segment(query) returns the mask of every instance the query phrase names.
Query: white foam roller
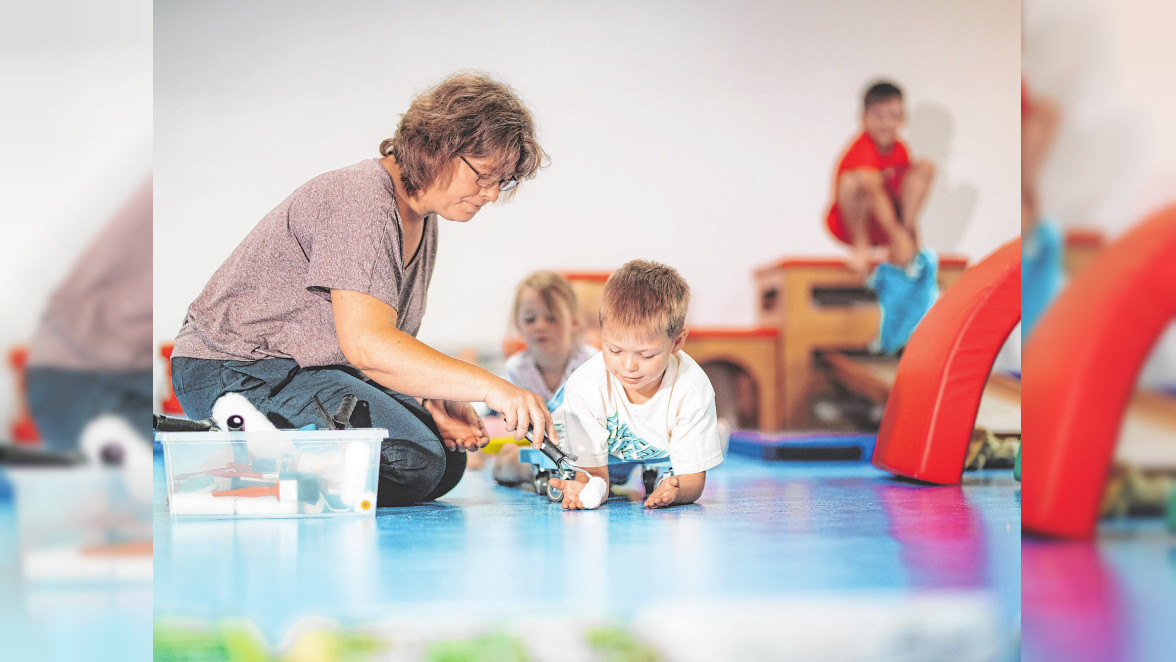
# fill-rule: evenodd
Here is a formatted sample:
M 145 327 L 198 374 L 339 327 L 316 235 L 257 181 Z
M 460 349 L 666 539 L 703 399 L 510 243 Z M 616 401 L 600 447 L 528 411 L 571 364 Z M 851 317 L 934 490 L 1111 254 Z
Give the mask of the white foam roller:
M 102 456 L 104 449 L 116 448 L 121 457 L 121 468 L 123 469 L 128 493 L 135 501 L 146 502 L 152 500 L 152 474 L 153 457 L 149 441 L 143 437 L 122 417 L 110 414 L 106 414 L 92 419 L 83 429 L 80 436 L 80 449 L 90 463 L 100 467 L 103 463 Z
M 579 497 L 585 508 L 594 509 L 598 507 L 606 499 L 608 492 L 608 485 L 606 481 L 596 476 L 592 476 L 586 485 L 581 489 Z
M 244 430 L 248 432 L 274 431 L 278 430 L 267 417 L 254 407 L 252 403 L 241 393 L 229 392 L 217 399 L 212 408 L 212 416 L 222 430 L 229 430 L 228 419 L 234 415 L 240 416 L 243 422 Z
M 286 479 L 278 480 L 278 502 L 296 501 L 298 496 L 298 485 L 296 480 Z
M 376 493 L 369 491 L 362 493 L 353 507 L 356 512 L 368 513 L 369 512 L 374 512 L 376 507 Z
M 315 475 L 325 481 L 337 484 L 342 483 L 343 477 L 344 455 L 343 451 L 336 450 L 323 453 L 313 452 L 303 452 L 299 455 L 296 469 L 298 473 Z
M 150 554 L 112 555 L 85 553 L 78 546 L 46 549 L 33 549 L 25 551 L 22 558 L 22 575 L 25 582 L 49 581 L 53 582 L 70 581 L 94 581 L 115 580 L 125 582 L 150 582 L 152 578 L 152 559 Z
M 242 417 L 247 447 L 250 453 L 258 457 L 275 458 L 294 454 L 294 448 L 291 442 L 280 435 L 266 434 L 251 437 L 250 433 L 268 433 L 279 432 L 276 427 L 240 393 L 226 393 L 216 400 L 212 408 L 212 417 L 222 430 L 229 430 L 228 419 L 234 415 Z
M 344 454 L 342 482 L 340 488 L 340 499 L 344 506 L 351 507 L 355 505 L 364 490 L 370 449 L 368 445 L 360 443 L 350 443 L 345 446 Z
M 272 496 L 264 497 L 241 497 L 237 499 L 236 514 L 241 515 L 276 516 L 294 515 L 298 513 L 298 505 L 297 501 L 283 502 Z
M 237 497 L 215 497 L 208 493 L 192 493 L 188 494 L 180 493 L 171 495 L 169 506 L 174 515 L 234 515 Z

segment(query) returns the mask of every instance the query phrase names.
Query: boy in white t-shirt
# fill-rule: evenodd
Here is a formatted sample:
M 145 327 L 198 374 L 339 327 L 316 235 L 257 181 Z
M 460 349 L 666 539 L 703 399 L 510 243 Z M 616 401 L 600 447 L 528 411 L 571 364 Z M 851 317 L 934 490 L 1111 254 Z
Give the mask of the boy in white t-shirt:
M 685 320 L 689 299 L 689 286 L 673 267 L 635 259 L 611 274 L 602 291 L 600 310 L 602 352 L 587 361 L 573 373 L 551 403 L 558 437 L 566 450 L 578 456 L 578 466 L 607 481 L 609 454 L 626 461 L 643 461 L 669 456 L 672 467 L 671 472 L 644 501 L 649 509 L 695 502 L 704 491 L 706 472 L 723 462 L 723 449 L 717 425 L 714 390 L 698 364 L 681 350 L 686 338 Z M 564 509 L 584 509 L 579 496 L 588 479 L 578 472 L 576 481 L 551 479 L 551 485 L 564 491 L 562 503 Z

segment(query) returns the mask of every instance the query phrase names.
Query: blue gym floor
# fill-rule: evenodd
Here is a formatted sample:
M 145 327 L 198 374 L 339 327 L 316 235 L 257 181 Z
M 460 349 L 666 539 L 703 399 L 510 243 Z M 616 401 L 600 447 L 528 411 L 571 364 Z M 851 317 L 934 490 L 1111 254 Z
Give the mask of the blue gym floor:
M 349 627 L 395 628 L 399 622 L 446 624 L 454 638 L 482 628 L 542 617 L 647 624 L 664 608 L 671 614 L 694 604 L 699 621 L 707 621 L 706 610 L 755 609 L 761 616 L 812 603 L 815 610 L 897 613 L 921 598 L 962 600 L 990 620 L 996 634 L 989 650 L 974 659 L 1016 659 L 1021 601 L 1020 487 L 1008 470 L 967 473 L 962 486 L 938 487 L 901 482 L 863 462 L 771 463 L 733 456 L 711 474 L 700 504 L 646 512 L 639 502 L 614 497 L 596 511 L 570 513 L 534 493 L 497 486 L 486 471 L 470 471 L 454 491 L 436 503 L 400 509 L 379 509 L 374 519 L 234 520 L 171 520 L 165 505 L 162 457 L 155 456 L 154 611 L 157 623 L 249 621 L 273 650 L 288 642 L 295 624 L 310 617 Z M 768 621 L 767 636 L 785 637 L 788 624 Z M 855 623 L 843 622 L 836 630 L 854 638 Z M 636 476 L 627 490 L 641 492 Z
M 1060 660 L 1100 660 L 1165 661 L 1176 659 L 1176 629 L 1173 624 L 1176 613 L 1176 537 L 1167 531 L 1161 518 L 1101 521 L 1094 541 L 1055 541 L 1026 537 L 1022 550 L 1023 565 L 1022 598 L 1025 612 L 1023 651 L 1025 661 Z
M 0 660 L 15 662 L 72 662 L 77 660 L 122 662 L 151 659 L 152 646 L 152 583 L 148 580 L 29 581 L 25 578 L 22 566 L 21 547 L 14 499 L 20 498 L 0 467 Z M 46 510 L 54 508 L 54 503 L 45 503 Z

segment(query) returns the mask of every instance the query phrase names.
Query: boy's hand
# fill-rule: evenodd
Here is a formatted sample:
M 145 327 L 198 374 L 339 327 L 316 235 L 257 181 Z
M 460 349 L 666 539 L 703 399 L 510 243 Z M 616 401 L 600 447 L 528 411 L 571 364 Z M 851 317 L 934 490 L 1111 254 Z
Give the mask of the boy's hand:
M 644 503 L 645 508 L 660 508 L 673 505 L 680 493 L 680 481 L 678 476 L 669 476 L 651 493 Z
M 586 509 L 579 497 L 582 490 L 585 484 L 575 480 L 565 480 L 557 478 L 550 478 L 549 485 L 563 491 L 562 508 L 568 510 Z
M 450 451 L 458 450 L 475 451 L 485 446 L 489 441 L 489 436 L 481 418 L 469 403 L 444 400 L 427 400 L 422 401 L 427 411 L 431 414 L 440 434 L 443 445 Z

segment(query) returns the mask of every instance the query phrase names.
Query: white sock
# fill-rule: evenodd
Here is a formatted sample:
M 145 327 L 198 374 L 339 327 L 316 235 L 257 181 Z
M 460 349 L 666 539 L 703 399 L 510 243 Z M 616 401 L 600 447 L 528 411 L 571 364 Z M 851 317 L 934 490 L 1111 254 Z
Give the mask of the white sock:
M 580 491 L 580 499 L 586 509 L 595 509 L 604 501 L 608 493 L 608 485 L 606 481 L 596 476 L 592 476 L 584 487 Z

